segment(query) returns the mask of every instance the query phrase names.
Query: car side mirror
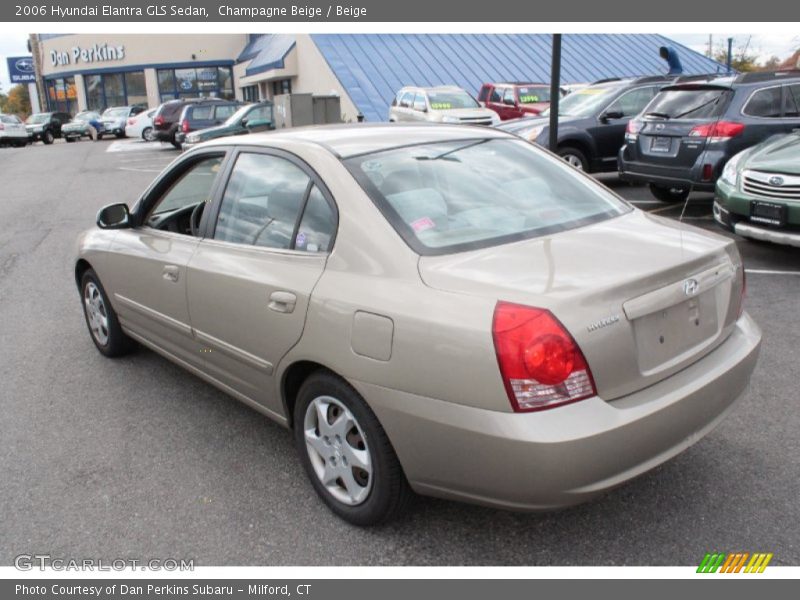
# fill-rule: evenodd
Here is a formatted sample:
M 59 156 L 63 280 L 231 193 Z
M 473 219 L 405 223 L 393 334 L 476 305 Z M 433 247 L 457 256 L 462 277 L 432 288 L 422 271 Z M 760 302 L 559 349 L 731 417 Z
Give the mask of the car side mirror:
M 600 119 L 603 123 L 607 123 L 610 120 L 622 119 L 626 115 L 621 111 L 608 111 L 601 115 Z
M 243 118 L 240 122 L 240 124 L 241 126 L 246 128 L 248 125 L 249 121 L 247 118 Z
M 127 205 L 123 203 L 117 203 L 108 205 L 102 208 L 98 213 L 96 222 L 99 228 L 104 229 L 122 229 L 130 227 L 130 213 Z

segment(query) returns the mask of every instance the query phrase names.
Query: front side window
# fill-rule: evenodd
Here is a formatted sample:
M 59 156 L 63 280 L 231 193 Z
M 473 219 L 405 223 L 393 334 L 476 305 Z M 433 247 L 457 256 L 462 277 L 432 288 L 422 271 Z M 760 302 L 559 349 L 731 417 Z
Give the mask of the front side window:
M 606 109 L 606 112 L 619 112 L 625 117 L 631 117 L 639 114 L 653 97 L 654 93 L 654 88 L 648 87 L 632 90 L 623 94 Z
M 631 210 L 602 186 L 587 177 L 578 175 L 569 165 L 523 141 L 507 139 L 474 139 L 406 147 L 346 159 L 346 166 L 400 235 L 418 254 L 440 254 L 494 245 L 571 229 L 617 216 Z
M 400 102 L 400 106 L 406 108 L 410 108 L 413 103 L 414 97 L 414 92 L 405 92 L 401 97 Z
M 284 158 L 264 154 L 242 153 L 237 159 L 223 197 L 214 234 L 214 239 L 243 244 L 290 250 L 295 247 L 295 227 L 310 187 L 310 178 L 303 170 Z
M 174 180 L 165 192 L 164 191 L 149 212 L 145 222 L 148 226 L 158 227 L 170 213 L 180 213 L 196 206 L 201 203 L 210 203 L 213 185 L 220 168 L 223 158 L 222 156 L 214 156 L 202 159 L 192 165 Z
M 414 97 L 413 104 L 414 110 L 421 111 L 426 111 L 427 107 L 424 94 L 418 91 Z
M 508 88 L 505 92 L 503 98 L 503 102 L 508 105 L 514 105 L 515 103 L 514 91 L 513 88 Z
M 780 118 L 781 112 L 782 88 L 779 86 L 759 90 L 751 96 L 743 110 L 744 114 L 752 116 L 768 118 Z
M 558 112 L 560 116 L 568 116 L 583 117 L 590 116 L 611 100 L 616 89 L 613 87 L 601 87 L 587 87 L 576 91 L 563 98 L 559 103 Z M 541 114 L 549 114 L 549 108 Z

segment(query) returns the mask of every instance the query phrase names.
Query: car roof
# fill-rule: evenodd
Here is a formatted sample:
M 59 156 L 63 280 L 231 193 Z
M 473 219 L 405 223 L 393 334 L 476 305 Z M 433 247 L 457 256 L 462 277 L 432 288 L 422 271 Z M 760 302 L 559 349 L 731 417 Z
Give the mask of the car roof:
M 466 91 L 464 89 L 454 85 L 444 85 L 440 86 L 404 86 L 401 90 L 409 90 L 432 91 Z
M 414 123 L 410 124 L 396 123 L 359 123 L 353 124 L 321 125 L 295 128 L 284 130 L 250 134 L 236 139 L 234 143 L 238 145 L 281 147 L 287 145 L 305 144 L 324 148 L 341 159 L 363 154 L 368 154 L 400 147 L 431 143 L 463 140 L 515 138 L 511 134 L 497 129 L 484 126 L 458 125 L 447 125 L 432 123 Z M 223 138 L 204 143 L 203 147 L 231 145 L 231 138 Z
M 545 82 L 525 82 L 518 81 L 514 82 L 500 82 L 484 84 L 484 85 L 499 86 L 548 86 L 548 88 L 550 84 Z

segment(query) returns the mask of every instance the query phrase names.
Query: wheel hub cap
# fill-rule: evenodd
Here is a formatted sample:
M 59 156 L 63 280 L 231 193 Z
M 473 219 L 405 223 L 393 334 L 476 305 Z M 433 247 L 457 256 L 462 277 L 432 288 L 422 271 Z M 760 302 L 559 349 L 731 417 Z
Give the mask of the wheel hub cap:
M 308 455 L 316 476 L 334 498 L 342 503 L 353 506 L 360 504 L 366 500 L 372 487 L 372 460 L 363 431 L 352 413 L 341 402 L 330 396 L 321 396 L 314 399 L 307 408 L 304 421 L 304 433 Z
M 93 282 L 89 282 L 85 288 L 84 293 L 84 307 L 91 332 L 96 341 L 101 345 L 105 346 L 108 341 L 109 332 L 108 325 L 108 314 L 101 294 L 98 288 Z

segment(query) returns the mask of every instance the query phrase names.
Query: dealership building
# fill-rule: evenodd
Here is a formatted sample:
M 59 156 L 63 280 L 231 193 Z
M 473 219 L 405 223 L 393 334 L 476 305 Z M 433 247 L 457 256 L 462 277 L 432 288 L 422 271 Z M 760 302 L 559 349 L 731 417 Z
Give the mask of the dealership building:
M 368 121 L 386 120 L 389 106 L 398 89 L 406 85 L 457 85 L 476 95 L 484 82 L 516 81 L 549 82 L 551 36 L 542 34 L 89 34 L 38 34 L 30 37 L 40 95 L 40 109 L 71 112 L 137 104 L 153 107 L 166 100 L 184 97 L 216 97 L 252 101 L 270 99 L 279 94 L 304 93 L 339 96 L 343 121 L 355 121 L 360 114 Z M 724 66 L 658 34 L 578 34 L 562 36 L 562 83 L 583 83 L 605 78 L 666 73 L 667 65 L 658 55 L 659 46 L 673 46 L 677 49 L 686 74 L 720 73 Z

